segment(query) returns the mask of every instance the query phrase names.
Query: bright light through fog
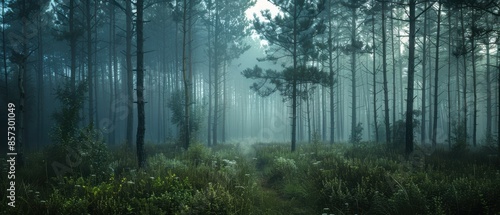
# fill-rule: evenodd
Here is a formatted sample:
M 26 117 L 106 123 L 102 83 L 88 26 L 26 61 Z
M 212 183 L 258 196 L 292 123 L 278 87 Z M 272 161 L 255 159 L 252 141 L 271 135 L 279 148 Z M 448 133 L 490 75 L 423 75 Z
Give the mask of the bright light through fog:
M 248 9 L 247 9 L 245 13 L 247 18 L 251 21 L 255 20 L 254 19 L 254 14 L 260 19 L 262 19 L 261 11 L 268 10 L 270 11 L 272 16 L 274 16 L 278 13 L 279 9 L 273 4 L 267 0 L 257 0 L 254 6 Z M 264 40 L 260 40 L 260 48 L 268 46 L 268 42 Z M 251 37 L 255 40 L 259 39 L 259 38 L 257 34 L 253 29 Z
M 270 10 L 271 14 L 274 16 L 278 12 L 278 8 L 270 2 L 266 0 L 257 0 L 255 5 L 247 10 L 245 11 L 246 16 L 249 20 L 253 20 L 255 14 L 260 18 L 262 17 L 260 11 L 263 11 L 267 9 Z

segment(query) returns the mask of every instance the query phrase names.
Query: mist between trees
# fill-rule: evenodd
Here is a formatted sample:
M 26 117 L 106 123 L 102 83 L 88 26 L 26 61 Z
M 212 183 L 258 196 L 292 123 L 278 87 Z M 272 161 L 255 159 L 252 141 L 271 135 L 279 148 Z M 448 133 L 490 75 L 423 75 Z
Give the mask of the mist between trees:
M 272 0 L 273 8 L 264 8 L 252 17 L 246 16 L 246 11 L 263 3 L 245 0 L 117 1 L 81 1 L 77 0 L 45 1 L 2 1 L 2 74 L 1 78 L 2 108 L 10 101 L 17 105 L 17 136 L 19 151 L 34 150 L 54 143 L 67 141 L 81 129 L 90 127 L 109 145 L 125 144 L 132 149 L 135 144 L 140 167 L 144 161 L 143 142 L 176 144 L 187 149 L 195 141 L 211 146 L 227 142 L 290 142 L 292 152 L 298 143 L 311 142 L 315 133 L 326 143 L 366 141 L 391 144 L 411 153 L 415 144 L 424 144 L 446 148 L 491 145 L 500 149 L 499 135 L 499 52 L 499 22 L 500 10 L 498 1 L 386 1 L 364 0 L 347 1 L 297 0 L 292 1 Z M 0 116 L 5 121 L 7 113 Z

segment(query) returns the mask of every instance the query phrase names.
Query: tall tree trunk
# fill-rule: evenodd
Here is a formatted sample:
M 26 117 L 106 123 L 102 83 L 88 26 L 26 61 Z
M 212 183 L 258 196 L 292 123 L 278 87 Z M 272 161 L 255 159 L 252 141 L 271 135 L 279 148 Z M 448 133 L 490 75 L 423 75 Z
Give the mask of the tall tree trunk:
M 212 96 L 213 98 L 212 87 L 213 83 L 212 76 L 212 71 L 213 58 L 212 53 L 213 49 L 212 40 L 212 25 L 208 25 L 208 101 L 208 109 L 207 130 L 207 136 L 208 146 L 212 145 L 211 129 L 212 123 Z M 208 19 L 211 24 L 212 22 L 211 12 L 209 10 Z M 210 4 L 207 8 L 212 8 L 211 6 L 212 2 L 211 1 L 207 2 Z
M 356 95 L 357 97 L 356 91 L 357 87 L 356 86 L 356 53 L 353 49 L 351 55 L 351 60 L 350 64 L 351 70 L 351 94 L 352 92 L 351 103 L 352 107 L 351 108 L 351 135 L 353 138 L 356 134 L 357 120 L 357 110 Z M 356 36 L 356 18 L 357 20 L 356 8 L 352 8 L 351 11 L 352 15 L 351 24 L 351 33 L 350 37 L 351 47 L 355 48 Z
M 127 76 L 126 80 L 127 84 L 127 114 L 126 141 L 128 148 L 132 149 L 133 143 L 133 121 L 134 123 L 133 116 L 134 118 L 133 109 L 133 80 L 132 57 L 132 39 L 133 35 L 132 28 L 132 4 L 131 0 L 125 0 L 126 8 L 125 12 L 126 14 L 126 50 L 125 54 L 126 62 L 126 68 Z M 112 43 L 115 45 L 117 43 Z M 115 28 L 113 25 L 113 29 Z
M 426 66 L 427 60 L 427 40 L 428 18 L 427 13 L 425 10 L 424 15 L 424 23 L 422 51 L 423 55 L 422 62 L 422 105 L 421 110 L 422 108 L 421 131 L 421 143 L 424 144 L 426 140 L 426 115 L 427 111 L 426 102 L 426 96 L 427 74 L 427 70 Z M 427 8 L 427 1 L 425 1 L 425 4 L 424 8 Z
M 330 51 L 329 54 L 329 61 L 330 65 L 329 67 L 330 87 L 329 85 L 330 93 L 330 108 L 329 106 L 330 112 L 330 144 L 333 144 L 335 140 L 335 111 L 334 106 L 335 108 L 334 91 L 334 75 L 333 66 L 332 51 Z M 330 41 L 329 44 L 330 48 L 332 48 L 332 41 Z M 331 33 L 329 33 L 330 35 L 329 37 L 331 38 Z M 330 27 L 331 25 L 331 20 L 330 22 Z M 330 31 L 331 32 L 331 28 Z
M 392 79 L 393 77 L 392 90 L 393 88 L 392 96 L 393 100 L 392 107 L 392 125 L 395 125 L 396 117 L 396 89 L 396 60 L 395 56 L 394 37 L 394 24 L 393 9 L 391 9 L 390 29 L 391 29 L 391 42 L 392 66 L 392 70 L 393 74 Z M 392 143 L 392 138 L 387 138 L 386 140 L 388 145 Z M 389 136 L 392 132 L 394 135 L 391 136 L 395 136 L 395 130 L 389 133 Z
M 327 5 L 329 5 L 328 12 L 328 44 L 329 54 L 328 58 L 329 62 L 329 73 L 330 83 L 329 87 L 330 99 L 329 97 L 330 103 L 330 108 L 329 106 L 330 112 L 330 144 L 333 144 L 335 135 L 334 136 L 335 130 L 335 120 L 334 122 L 335 117 L 334 112 L 335 114 L 334 105 L 335 107 L 334 92 L 334 80 L 333 59 L 333 39 L 332 35 L 333 31 L 332 22 L 332 15 L 331 3 Z
M 184 95 L 184 114 L 185 118 L 184 127 L 184 147 L 186 150 L 189 146 L 190 140 L 190 124 L 189 126 L 190 118 L 190 107 L 189 109 L 190 103 L 190 83 L 188 71 L 187 66 L 187 45 L 188 41 L 187 17 L 188 10 L 187 8 L 188 0 L 184 0 L 183 11 L 183 27 L 182 31 L 183 35 L 182 50 L 183 54 L 182 55 L 182 69 L 183 73 Z
M 463 129 L 462 133 L 467 134 L 467 96 L 466 98 L 467 92 L 467 63 L 466 65 L 467 60 L 466 56 L 466 52 L 464 52 L 463 55 L 463 87 L 462 85 L 463 89 L 462 95 L 463 99 Z M 466 49 L 465 39 L 466 41 L 464 23 L 463 8 L 461 8 L 460 11 L 460 19 L 462 34 L 462 39 L 461 44 L 463 49 Z
M 93 81 L 94 77 L 92 69 L 92 62 L 93 64 L 92 59 L 93 58 L 92 53 L 92 27 L 91 23 L 92 17 L 90 10 L 91 6 L 91 2 L 90 0 L 86 0 L 85 10 L 86 16 L 86 20 L 87 46 L 87 78 L 88 86 L 89 104 L 88 102 L 89 108 L 89 125 L 93 126 L 94 122 L 94 106 Z
M 220 97 L 219 86 L 220 80 L 219 65 L 221 60 L 219 43 L 220 37 L 221 39 L 219 24 L 220 21 L 219 16 L 220 11 L 219 10 L 220 5 L 216 3 L 215 7 L 215 11 L 214 42 L 214 67 L 214 71 L 213 69 L 214 75 L 214 111 L 212 131 L 213 145 L 218 145 L 218 129 L 219 107 L 219 101 Z
M 451 25 L 452 27 L 451 18 L 451 9 L 450 10 L 449 8 L 447 16 L 449 29 L 448 27 L 448 72 L 447 77 L 448 75 L 447 86 L 447 90 L 448 110 L 448 122 L 447 135 L 448 147 L 451 151 L 451 124 L 452 120 L 451 115 L 452 117 L 451 110 L 452 103 L 451 100 L 451 68 L 452 48 L 453 47 L 452 40 L 452 30 Z
M 325 142 L 327 141 L 327 126 L 326 101 L 326 88 L 324 87 L 322 87 L 321 92 L 321 114 L 320 119 L 322 119 L 322 124 L 321 122 L 322 128 L 321 126 L 322 132 L 322 141 Z
M 441 4 L 438 4 L 437 19 L 437 27 L 436 40 L 435 61 L 435 69 L 434 90 L 434 99 L 433 106 L 434 104 L 433 112 L 434 110 L 433 119 L 433 123 L 432 130 L 433 128 L 432 139 L 432 145 L 434 149 L 436 147 L 437 129 L 438 107 L 438 91 L 439 65 L 439 49 L 440 41 L 441 13 Z
M 486 36 L 485 42 L 486 48 L 486 101 L 486 139 L 488 144 L 492 143 L 493 138 L 492 135 L 492 104 L 491 79 L 490 62 L 491 64 L 490 57 L 490 45 L 489 41 L 490 39 L 490 35 L 489 32 Z M 487 18 L 488 27 L 489 29 L 489 23 Z
M 476 22 L 475 17 L 473 17 L 472 20 L 472 34 L 470 38 L 471 46 L 472 71 L 473 92 L 473 129 L 473 133 L 472 138 L 473 146 L 476 147 L 477 131 L 477 87 L 476 80 L 477 82 L 476 73 L 476 53 L 475 55 L 476 47 L 476 36 L 478 36 L 476 32 L 474 32 L 474 28 L 476 27 Z
M 223 71 L 223 89 L 222 97 L 223 95 L 222 110 L 222 119 L 221 124 L 222 122 L 221 135 L 222 143 L 225 143 L 226 139 L 226 114 L 227 96 L 226 82 L 227 70 L 226 72 L 227 64 L 226 66 L 227 60 L 224 60 Z
M 416 4 L 416 0 L 409 0 L 409 45 L 408 68 L 408 79 L 407 90 L 406 123 L 405 146 L 405 151 L 408 158 L 413 151 L 413 111 L 414 89 L 414 84 L 415 62 L 415 43 L 416 25 L 415 27 L 416 19 L 416 14 L 415 10 Z
M 378 123 L 377 118 L 378 118 L 377 111 L 377 91 L 376 84 L 377 86 L 376 73 L 377 73 L 376 68 L 376 50 L 375 46 L 376 42 L 375 37 L 375 16 L 376 15 L 372 14 L 372 37 L 373 49 L 372 70 L 372 74 L 373 92 L 372 90 L 373 98 L 373 109 L 374 117 L 373 115 L 374 120 L 375 136 L 375 142 L 378 143 L 379 141 Z M 386 73 L 385 69 L 383 72 L 384 80 L 384 84 L 386 84 Z M 386 90 L 384 87 L 384 96 L 387 96 L 386 95 Z M 383 38 L 383 47 L 385 47 L 385 42 Z M 384 38 L 384 31 L 382 34 Z M 386 53 L 383 53 L 383 57 L 385 58 L 384 54 Z M 387 100 L 384 100 L 384 104 L 385 102 Z M 385 97 L 383 98 L 386 99 Z
M 94 107 L 93 105 L 94 113 L 94 118 L 95 122 L 97 122 L 99 118 L 98 115 L 98 103 L 99 99 L 98 88 L 98 78 L 97 69 L 99 65 L 98 64 L 97 52 L 93 55 L 94 59 L 93 60 L 95 68 L 95 71 L 93 75 L 94 87 L 94 91 L 93 89 L 94 95 Z M 93 46 L 95 51 L 98 50 L 98 42 L 99 40 L 98 35 L 99 37 L 98 30 L 98 24 L 99 20 L 95 15 L 93 26 L 94 26 L 94 30 L 93 32 L 95 36 Z M 94 3 L 94 8 L 93 15 L 98 14 L 98 11 L 99 7 L 98 3 Z M 94 125 L 96 129 L 99 129 L 99 123 L 94 123 L 96 124 Z
M 38 96 L 37 101 L 37 126 L 38 128 L 37 133 L 37 137 L 40 142 L 44 140 L 43 130 L 44 132 L 44 74 L 44 62 L 43 33 L 42 18 L 40 14 L 37 18 L 38 22 L 37 30 L 38 30 L 37 40 L 38 45 L 37 50 L 37 80 L 38 84 L 37 89 Z M 39 144 L 38 142 L 35 149 L 38 149 Z
M 296 16 L 294 16 L 293 27 L 293 42 L 294 40 L 293 48 L 293 52 L 292 56 L 293 60 L 293 76 L 292 85 L 292 118 L 291 147 L 291 151 L 294 152 L 296 148 L 296 138 L 297 106 L 297 81 L 296 72 L 298 66 L 297 63 L 297 33 L 298 21 Z M 298 5 L 294 4 L 294 15 L 297 14 L 297 9 Z
M 143 168 L 145 164 L 144 149 L 145 121 L 145 112 L 144 107 L 145 103 L 144 98 L 144 70 L 143 65 L 144 67 L 143 36 L 143 0 L 137 0 L 136 6 L 137 8 L 137 19 L 136 24 L 137 28 L 137 86 L 136 90 L 137 94 L 138 118 L 137 139 L 136 145 L 137 149 L 137 156 L 139 168 Z
M 500 118 L 498 115 L 500 115 L 500 99 L 498 96 L 500 96 L 500 55 L 500 46 L 497 45 L 497 66 L 496 64 L 497 70 L 497 104 L 498 112 L 497 117 L 497 140 L 498 156 L 500 160 L 500 120 L 498 120 Z
M 71 74 L 71 82 L 72 92 L 75 93 L 76 81 L 76 59 L 77 39 L 75 31 L 75 23 L 74 14 L 75 8 L 74 1 L 76 0 L 70 0 L 69 13 L 69 19 L 70 49 L 70 54 L 71 62 L 70 66 Z
M 385 19 L 386 19 L 385 15 L 386 11 L 386 2 L 382 2 L 382 56 L 383 81 L 384 99 L 384 108 L 385 112 L 384 116 L 386 137 L 386 142 L 389 143 L 391 139 L 390 125 L 389 120 L 389 97 L 388 93 L 389 89 L 388 90 L 387 69 L 387 49 L 386 28 L 386 23 Z

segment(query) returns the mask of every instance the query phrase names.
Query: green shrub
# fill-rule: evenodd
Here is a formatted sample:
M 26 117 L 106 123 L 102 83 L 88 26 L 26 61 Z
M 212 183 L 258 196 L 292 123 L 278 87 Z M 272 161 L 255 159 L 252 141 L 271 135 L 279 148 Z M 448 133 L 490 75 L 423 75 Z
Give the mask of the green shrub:
M 182 212 L 182 214 L 198 214 L 217 215 L 236 214 L 233 202 L 234 201 L 233 197 L 222 185 L 209 183 L 207 188 L 201 191 L 197 191 L 194 195 L 191 202 L 190 201 L 190 206 L 186 207 Z
M 349 142 L 355 144 L 360 143 L 362 139 L 362 135 L 363 129 L 362 123 L 358 123 L 355 127 L 355 128 L 351 133 L 349 137 Z

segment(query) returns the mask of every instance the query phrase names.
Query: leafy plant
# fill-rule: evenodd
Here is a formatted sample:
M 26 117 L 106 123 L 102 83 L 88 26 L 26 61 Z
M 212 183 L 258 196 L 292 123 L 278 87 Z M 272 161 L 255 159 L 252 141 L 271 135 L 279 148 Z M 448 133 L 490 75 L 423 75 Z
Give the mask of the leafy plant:
M 363 129 L 362 123 L 358 123 L 355 128 L 353 132 L 353 133 L 350 134 L 349 138 L 349 142 L 355 144 L 360 143 L 362 139 L 362 135 Z

